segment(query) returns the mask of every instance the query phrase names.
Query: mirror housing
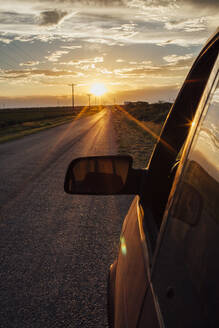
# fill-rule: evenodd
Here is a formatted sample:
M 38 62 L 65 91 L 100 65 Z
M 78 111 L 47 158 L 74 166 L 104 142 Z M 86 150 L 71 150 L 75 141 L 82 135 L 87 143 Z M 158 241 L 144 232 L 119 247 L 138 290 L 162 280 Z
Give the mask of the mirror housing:
M 99 156 L 78 158 L 72 161 L 69 166 L 66 173 L 64 185 L 64 189 L 66 193 L 73 194 L 100 195 L 129 194 L 139 194 L 142 178 L 142 174 L 146 174 L 147 170 L 136 170 L 132 168 L 132 163 L 133 161 L 131 156 L 124 155 L 122 156 Z

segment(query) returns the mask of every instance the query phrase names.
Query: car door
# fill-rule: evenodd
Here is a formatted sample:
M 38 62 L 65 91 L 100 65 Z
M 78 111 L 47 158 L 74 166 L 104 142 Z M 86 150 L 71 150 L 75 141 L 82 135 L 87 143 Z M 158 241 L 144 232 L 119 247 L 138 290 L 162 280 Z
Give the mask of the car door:
M 162 297 L 161 288 L 165 285 L 167 296 L 171 298 L 174 291 L 171 285 L 167 285 L 162 273 L 165 272 L 165 257 L 159 252 L 162 238 L 165 230 L 163 216 L 174 180 L 175 172 L 173 168 L 178 155 L 184 144 L 190 130 L 191 124 L 187 124 L 193 121 L 197 108 L 215 63 L 217 57 L 218 47 L 218 34 L 216 34 L 204 48 L 194 64 L 179 94 L 162 131 L 160 139 L 152 155 L 149 165 L 149 176 L 146 184 L 142 186 L 142 192 L 134 200 L 124 222 L 121 237 L 120 248 L 115 271 L 114 300 L 114 327 L 163 327 L 164 323 L 163 314 L 165 301 Z M 159 261 L 164 265 L 160 271 L 161 265 Z
M 136 196 L 125 219 L 120 239 L 120 248 L 117 260 L 116 279 L 115 284 L 114 307 L 115 311 L 114 316 L 114 327 L 136 327 L 143 300 L 148 283 L 148 268 L 149 266 L 146 249 L 144 251 L 145 242 L 142 227 L 142 215 L 138 196 Z
M 152 286 L 158 302 L 164 326 L 169 327 L 219 327 L 219 286 L 218 282 L 219 270 L 219 246 L 218 242 L 219 228 L 219 101 L 219 57 L 215 64 L 194 118 L 189 136 L 187 139 L 180 165 L 170 195 L 168 205 L 166 209 L 152 270 Z

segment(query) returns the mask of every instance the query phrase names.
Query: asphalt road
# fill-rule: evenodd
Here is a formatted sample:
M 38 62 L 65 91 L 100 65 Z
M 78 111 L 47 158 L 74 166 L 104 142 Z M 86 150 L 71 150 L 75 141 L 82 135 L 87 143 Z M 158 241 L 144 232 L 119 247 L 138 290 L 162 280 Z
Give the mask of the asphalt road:
M 65 172 L 70 161 L 78 156 L 116 154 L 117 149 L 111 119 L 111 112 L 104 109 L 101 113 L 33 135 L 15 141 L 0 145 L 0 287 L 0 327 L 38 327 L 42 328 L 69 327 L 107 327 L 106 302 L 106 286 L 108 269 L 117 253 L 119 238 L 122 222 L 131 201 L 131 197 L 123 196 L 72 196 L 64 193 L 63 186 Z

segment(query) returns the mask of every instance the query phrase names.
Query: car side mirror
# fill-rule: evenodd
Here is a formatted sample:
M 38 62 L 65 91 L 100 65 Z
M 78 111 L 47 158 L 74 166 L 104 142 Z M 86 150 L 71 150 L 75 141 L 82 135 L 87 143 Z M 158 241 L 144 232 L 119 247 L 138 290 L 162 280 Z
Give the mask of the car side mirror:
M 67 170 L 64 185 L 64 190 L 70 194 L 82 194 L 101 195 L 124 194 L 138 194 L 139 192 L 142 173 L 147 170 L 136 170 L 132 168 L 132 156 L 97 156 L 95 157 L 91 157 L 77 158 L 71 162 Z

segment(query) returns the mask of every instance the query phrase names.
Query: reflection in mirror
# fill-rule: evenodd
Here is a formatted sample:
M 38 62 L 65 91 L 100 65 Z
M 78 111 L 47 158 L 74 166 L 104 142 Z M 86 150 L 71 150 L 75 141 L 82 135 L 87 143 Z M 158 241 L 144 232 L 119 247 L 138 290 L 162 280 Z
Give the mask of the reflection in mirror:
M 80 158 L 73 161 L 70 165 L 67 172 L 65 182 L 65 191 L 72 194 L 115 194 L 120 193 L 125 186 L 129 170 L 131 168 L 132 160 L 131 156 L 101 156 L 97 157 L 92 157 Z

